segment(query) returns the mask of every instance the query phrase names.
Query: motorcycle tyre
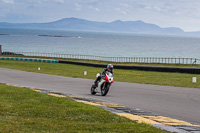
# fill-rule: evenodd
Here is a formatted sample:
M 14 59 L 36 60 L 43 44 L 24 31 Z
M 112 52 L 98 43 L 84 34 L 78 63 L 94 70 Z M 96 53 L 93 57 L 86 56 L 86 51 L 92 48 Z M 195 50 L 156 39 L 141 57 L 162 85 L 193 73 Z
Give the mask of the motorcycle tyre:
M 92 95 L 95 95 L 96 94 L 95 90 L 96 86 L 95 88 L 93 84 L 90 91 Z
M 110 86 L 110 85 L 106 83 L 107 84 L 103 85 L 103 87 L 101 89 L 101 94 L 102 96 L 106 96 L 109 90 Z

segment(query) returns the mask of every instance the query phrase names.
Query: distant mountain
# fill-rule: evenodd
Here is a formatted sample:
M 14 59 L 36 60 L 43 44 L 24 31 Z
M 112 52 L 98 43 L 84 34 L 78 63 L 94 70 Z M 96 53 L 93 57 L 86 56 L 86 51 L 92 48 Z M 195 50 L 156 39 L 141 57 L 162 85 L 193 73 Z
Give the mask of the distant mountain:
M 0 27 L 7 28 L 30 28 L 49 29 L 59 29 L 70 30 L 89 31 L 100 31 L 119 32 L 125 32 L 151 34 L 183 34 L 185 33 L 182 29 L 173 27 L 167 28 L 162 28 L 154 24 L 146 23 L 142 21 L 138 20 L 139 21 L 123 21 L 117 20 L 109 23 L 105 22 L 99 22 L 86 20 L 82 19 L 74 18 L 66 18 L 57 21 L 46 23 L 10 23 L 2 22 L 0 23 Z

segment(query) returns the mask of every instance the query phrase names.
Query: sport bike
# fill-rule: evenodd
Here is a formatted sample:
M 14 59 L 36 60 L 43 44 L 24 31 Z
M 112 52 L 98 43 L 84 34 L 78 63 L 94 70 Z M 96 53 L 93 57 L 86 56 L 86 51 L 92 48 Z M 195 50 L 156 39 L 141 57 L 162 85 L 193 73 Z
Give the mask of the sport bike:
M 102 77 L 100 81 L 98 82 L 98 86 L 97 86 L 94 84 L 92 85 L 91 90 L 91 94 L 95 95 L 97 93 L 101 93 L 102 96 L 106 96 L 106 95 L 108 92 L 112 83 L 114 82 L 114 78 L 112 73 L 108 72 L 107 71 L 105 77 Z M 100 74 L 99 73 L 95 76 L 98 77 Z

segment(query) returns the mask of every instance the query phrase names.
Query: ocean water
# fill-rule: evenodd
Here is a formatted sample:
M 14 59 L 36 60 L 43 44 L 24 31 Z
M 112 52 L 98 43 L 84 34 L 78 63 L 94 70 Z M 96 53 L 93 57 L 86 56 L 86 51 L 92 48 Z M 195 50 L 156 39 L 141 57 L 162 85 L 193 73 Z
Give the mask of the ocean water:
M 18 52 L 30 52 L 49 53 L 70 54 L 93 55 L 111 57 L 168 57 L 172 58 L 176 57 L 187 58 L 200 58 L 200 37 L 173 36 L 155 35 L 147 35 L 128 33 L 119 33 L 97 32 L 73 31 L 51 30 L 27 29 L 0 28 L 0 45 L 2 45 L 3 51 Z

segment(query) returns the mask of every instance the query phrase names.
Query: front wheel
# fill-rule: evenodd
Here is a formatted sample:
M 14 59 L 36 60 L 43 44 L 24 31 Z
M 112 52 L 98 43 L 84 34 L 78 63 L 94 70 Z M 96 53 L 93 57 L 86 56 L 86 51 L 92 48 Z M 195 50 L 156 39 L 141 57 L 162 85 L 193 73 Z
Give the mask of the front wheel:
M 95 89 L 96 87 L 93 85 L 92 84 L 91 90 L 90 90 L 92 95 L 95 95 L 96 94 Z
M 102 96 L 106 96 L 107 92 L 108 93 L 110 86 L 110 84 L 108 83 L 104 83 L 101 89 L 101 94 Z

